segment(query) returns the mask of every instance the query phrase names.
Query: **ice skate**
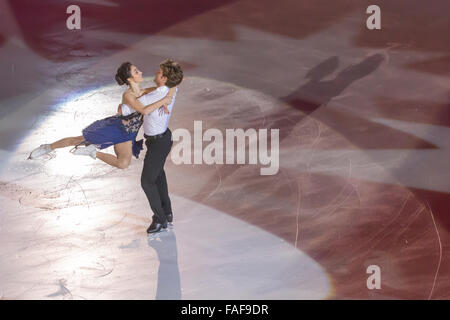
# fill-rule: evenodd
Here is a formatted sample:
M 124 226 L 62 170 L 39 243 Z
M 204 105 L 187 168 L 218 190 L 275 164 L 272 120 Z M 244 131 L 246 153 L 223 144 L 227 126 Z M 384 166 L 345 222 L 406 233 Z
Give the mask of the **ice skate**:
M 50 144 L 43 144 L 39 147 L 37 148 L 32 151 L 29 156 L 28 159 L 35 159 L 51 152 L 52 150 Z
M 91 158 L 96 159 L 96 155 L 97 149 L 95 145 L 91 144 L 85 147 L 77 147 L 71 150 L 71 152 L 75 155 L 89 155 Z

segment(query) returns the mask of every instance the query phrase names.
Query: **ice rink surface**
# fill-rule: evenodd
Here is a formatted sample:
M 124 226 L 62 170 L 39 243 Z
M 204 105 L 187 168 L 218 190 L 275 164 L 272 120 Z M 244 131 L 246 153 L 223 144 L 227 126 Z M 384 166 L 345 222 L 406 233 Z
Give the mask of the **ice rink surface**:
M 0 299 L 450 299 L 449 247 L 450 215 L 450 55 L 448 1 L 434 0 L 432 6 L 419 1 L 380 1 L 382 30 L 369 30 L 364 26 L 370 1 L 340 0 L 335 2 L 298 0 L 160 1 L 151 2 L 103 0 L 80 1 L 82 30 L 68 30 L 65 25 L 67 1 L 13 1 L 1 1 L 0 56 L 1 60 L 0 117 Z M 63 148 L 39 160 L 26 160 L 31 149 L 64 137 L 80 135 L 82 129 L 94 121 L 115 113 L 124 88 L 114 82 L 115 69 L 126 60 L 141 68 L 149 87 L 160 62 L 170 56 L 182 64 L 186 77 L 180 86 L 170 123 L 171 130 L 186 129 L 194 135 L 194 121 L 201 121 L 204 129 L 279 129 L 279 172 L 274 175 L 260 175 L 261 164 L 175 164 L 171 153 L 165 166 L 174 213 L 174 224 L 162 233 L 147 237 L 145 230 L 151 222 L 152 213 L 140 185 L 143 154 L 123 171 L 87 157 L 76 157 Z M 381 271 L 381 289 L 369 290 L 367 267 L 377 265 Z

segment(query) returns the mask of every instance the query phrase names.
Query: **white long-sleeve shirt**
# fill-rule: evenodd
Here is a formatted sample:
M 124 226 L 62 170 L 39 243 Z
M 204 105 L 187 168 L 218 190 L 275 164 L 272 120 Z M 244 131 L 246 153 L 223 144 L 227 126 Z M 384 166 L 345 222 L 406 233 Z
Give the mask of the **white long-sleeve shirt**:
M 144 133 L 151 136 L 163 133 L 167 130 L 170 118 L 178 89 L 177 88 L 171 103 L 168 107 L 169 114 L 164 113 L 161 115 L 158 109 L 147 115 L 144 115 L 143 121 L 143 125 Z M 164 98 L 168 93 L 170 89 L 166 86 L 162 86 L 149 93 L 138 98 L 137 100 L 141 102 L 145 106 L 156 102 Z M 122 104 L 121 109 L 124 116 L 128 115 L 136 111 L 126 104 Z

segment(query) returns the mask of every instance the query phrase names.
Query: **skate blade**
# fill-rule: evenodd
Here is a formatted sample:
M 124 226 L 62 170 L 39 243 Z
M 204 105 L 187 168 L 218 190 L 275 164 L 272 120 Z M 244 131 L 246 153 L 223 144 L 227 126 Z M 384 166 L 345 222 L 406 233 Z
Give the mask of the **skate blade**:
M 27 159 L 28 160 L 34 160 L 38 159 L 45 160 L 50 160 L 55 158 L 56 157 L 56 153 L 52 151 L 48 153 L 35 158 L 30 154 Z
M 150 239 L 156 239 L 163 235 L 168 233 L 168 228 L 164 229 L 161 229 L 160 231 L 153 233 L 147 234 L 147 238 Z
M 84 141 L 82 141 L 82 142 L 75 146 L 70 150 L 69 151 L 70 153 L 74 153 L 80 146 L 86 147 L 91 144 L 91 143 Z
M 78 146 L 76 146 L 69 150 L 70 153 L 74 154 L 75 152 L 78 148 Z

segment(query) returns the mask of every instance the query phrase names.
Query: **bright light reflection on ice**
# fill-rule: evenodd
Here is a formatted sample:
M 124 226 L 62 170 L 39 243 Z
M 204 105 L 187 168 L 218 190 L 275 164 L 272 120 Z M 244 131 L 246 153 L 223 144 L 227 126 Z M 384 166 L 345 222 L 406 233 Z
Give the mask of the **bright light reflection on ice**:
M 2 224 L 0 256 L 7 257 L 0 265 L 0 283 L 3 297 L 18 299 L 220 299 L 326 299 L 332 292 L 331 283 L 324 269 L 306 254 L 270 233 L 220 211 L 172 193 L 172 204 L 177 215 L 175 225 L 154 239 L 148 238 L 145 231 L 151 221 L 151 212 L 146 198 L 140 188 L 141 160 L 135 162 L 126 170 L 115 169 L 89 157 L 75 156 L 69 153 L 70 148 L 55 150 L 53 157 L 30 161 L 26 159 L 29 151 L 43 143 L 49 143 L 64 137 L 81 135 L 81 130 L 94 121 L 115 114 L 122 91 L 116 84 L 91 91 L 59 106 L 40 122 L 39 126 L 24 139 L 1 172 L 2 181 L 10 181 L 4 192 L 10 192 L 11 198 L 5 198 L 1 214 Z M 195 85 L 197 79 L 191 78 L 184 89 L 190 92 L 189 85 Z M 177 177 L 178 183 L 190 183 L 188 177 Z M 194 107 L 199 103 L 189 103 L 189 96 L 184 100 Z

